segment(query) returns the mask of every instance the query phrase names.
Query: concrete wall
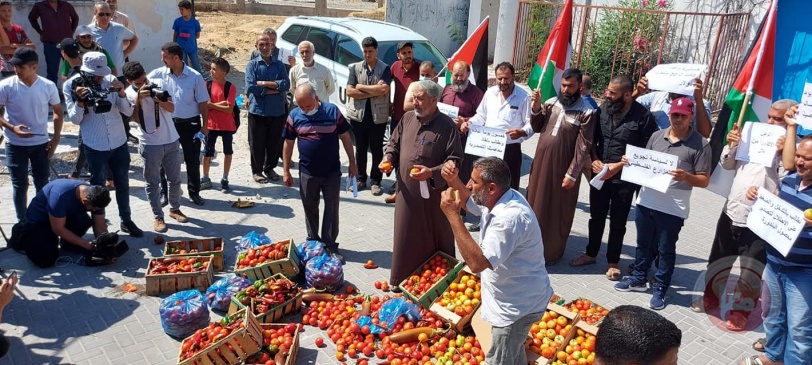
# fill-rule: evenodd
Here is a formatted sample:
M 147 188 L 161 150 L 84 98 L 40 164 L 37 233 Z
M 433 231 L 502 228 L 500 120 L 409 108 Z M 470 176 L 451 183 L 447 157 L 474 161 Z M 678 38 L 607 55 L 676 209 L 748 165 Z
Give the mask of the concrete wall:
M 130 59 L 140 61 L 148 71 L 163 65 L 160 59 L 160 47 L 166 42 L 171 41 L 173 33 L 172 26 L 175 18 L 179 16 L 176 1 L 158 0 L 119 0 L 118 4 L 119 10 L 128 15 L 135 24 L 139 39 L 138 49 L 131 55 Z M 41 65 L 38 69 L 39 73 L 44 76 L 46 70 L 42 48 L 38 35 L 31 26 L 27 18 L 33 3 L 22 3 L 14 2 L 13 22 L 22 26 L 36 45 L 41 57 Z M 93 16 L 93 3 L 72 3 L 80 18 L 80 24 L 89 24 Z
M 476 26 L 487 16 L 490 16 L 488 32 L 489 36 L 488 43 L 488 59 L 492 61 L 494 53 L 497 31 L 500 4 L 500 0 L 470 0 L 470 8 L 468 22 L 469 26 L 468 31 L 469 36 L 474 31 Z
M 396 1 L 387 1 L 386 7 L 386 21 L 407 27 L 419 33 L 431 41 L 446 57 L 450 57 L 459 47 L 467 37 L 469 27 L 471 23 L 465 24 L 468 19 L 469 0 L 400 0 Z M 457 32 L 455 37 L 449 34 Z M 474 26 L 480 22 L 476 21 Z
M 357 10 L 337 9 L 328 8 L 325 0 L 316 0 L 314 6 L 306 6 L 275 4 L 268 4 L 245 1 L 238 1 L 234 3 L 202 2 L 196 2 L 195 9 L 201 11 L 222 11 L 234 13 L 249 14 L 260 14 L 280 16 L 316 16 L 339 17 L 344 17 Z

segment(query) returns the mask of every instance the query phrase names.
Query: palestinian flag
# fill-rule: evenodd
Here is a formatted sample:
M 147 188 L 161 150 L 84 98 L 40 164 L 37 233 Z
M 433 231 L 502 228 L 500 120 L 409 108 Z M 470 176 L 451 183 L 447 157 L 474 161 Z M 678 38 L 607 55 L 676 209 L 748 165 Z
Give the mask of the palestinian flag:
M 757 38 L 751 46 L 745 61 L 737 78 L 725 101 L 724 105 L 717 119 L 717 123 L 711 136 L 710 141 L 713 151 L 713 164 L 718 163 L 723 148 L 726 143 L 727 132 L 735 125 L 741 121 L 742 126 L 745 122 L 765 122 L 772 102 L 773 90 L 773 72 L 775 61 L 776 27 L 777 0 L 773 0 L 766 16 L 760 27 Z
M 452 84 L 452 77 L 451 72 L 456 61 L 465 61 L 471 66 L 472 70 L 471 75 L 474 84 L 484 92 L 488 86 L 488 64 L 487 60 L 488 46 L 488 35 L 489 17 L 486 17 L 460 48 L 460 49 L 456 52 L 448 59 L 446 77 L 446 85 Z
M 571 51 L 570 39 L 571 35 L 573 6 L 572 0 L 567 0 L 562 11 L 553 27 L 545 44 L 539 54 L 536 63 L 532 69 L 528 82 L 528 86 L 534 90 L 539 89 L 544 100 L 558 95 L 559 87 L 563 72 L 569 67 Z

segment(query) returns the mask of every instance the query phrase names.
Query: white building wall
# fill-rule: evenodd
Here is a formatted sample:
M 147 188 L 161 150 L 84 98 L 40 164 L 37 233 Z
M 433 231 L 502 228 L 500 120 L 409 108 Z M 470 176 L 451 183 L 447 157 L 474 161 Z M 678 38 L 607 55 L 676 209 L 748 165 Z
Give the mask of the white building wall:
M 467 37 L 468 30 L 471 23 L 465 24 L 469 17 L 470 0 L 399 0 L 395 1 L 387 1 L 386 7 L 386 21 L 407 27 L 422 35 L 432 42 L 446 57 L 450 57 L 459 47 Z M 474 28 L 479 20 L 473 24 Z M 453 31 L 457 34 L 452 36 Z

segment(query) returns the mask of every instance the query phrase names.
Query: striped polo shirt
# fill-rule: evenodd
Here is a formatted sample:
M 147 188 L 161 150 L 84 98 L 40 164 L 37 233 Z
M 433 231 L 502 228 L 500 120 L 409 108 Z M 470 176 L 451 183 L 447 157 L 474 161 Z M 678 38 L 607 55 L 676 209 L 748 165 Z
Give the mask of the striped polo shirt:
M 305 115 L 300 108 L 293 109 L 289 114 L 283 133 L 283 137 L 290 140 L 298 139 L 297 145 L 299 153 L 300 171 L 310 176 L 325 177 L 340 171 L 339 140 L 339 135 L 348 132 L 350 128 L 349 124 L 335 105 L 327 102 L 321 102 L 316 113 L 312 116 Z
M 784 266 L 793 266 L 812 267 L 812 227 L 806 225 L 786 257 L 785 257 L 770 245 L 767 245 L 768 260 Z M 802 210 L 812 207 L 812 188 L 808 187 L 801 190 L 800 187 L 801 177 L 795 172 L 786 176 L 781 182 L 778 196 L 785 201 Z

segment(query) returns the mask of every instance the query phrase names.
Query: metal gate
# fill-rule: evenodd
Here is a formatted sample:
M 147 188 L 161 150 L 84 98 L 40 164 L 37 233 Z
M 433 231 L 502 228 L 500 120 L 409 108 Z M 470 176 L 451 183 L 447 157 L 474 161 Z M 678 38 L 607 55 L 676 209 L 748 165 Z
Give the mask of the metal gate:
M 707 64 L 709 68 L 705 80 L 705 98 L 709 100 L 714 111 L 720 109 L 735 79 L 746 48 L 750 17 L 748 13 L 717 14 L 599 6 L 574 5 L 571 41 L 572 49 L 571 65 L 591 74 L 597 96 L 606 87 L 612 75 L 627 74 L 636 80 L 657 64 L 678 62 Z M 532 67 L 564 5 L 560 3 L 520 0 L 514 48 L 513 63 L 521 74 L 526 75 Z

